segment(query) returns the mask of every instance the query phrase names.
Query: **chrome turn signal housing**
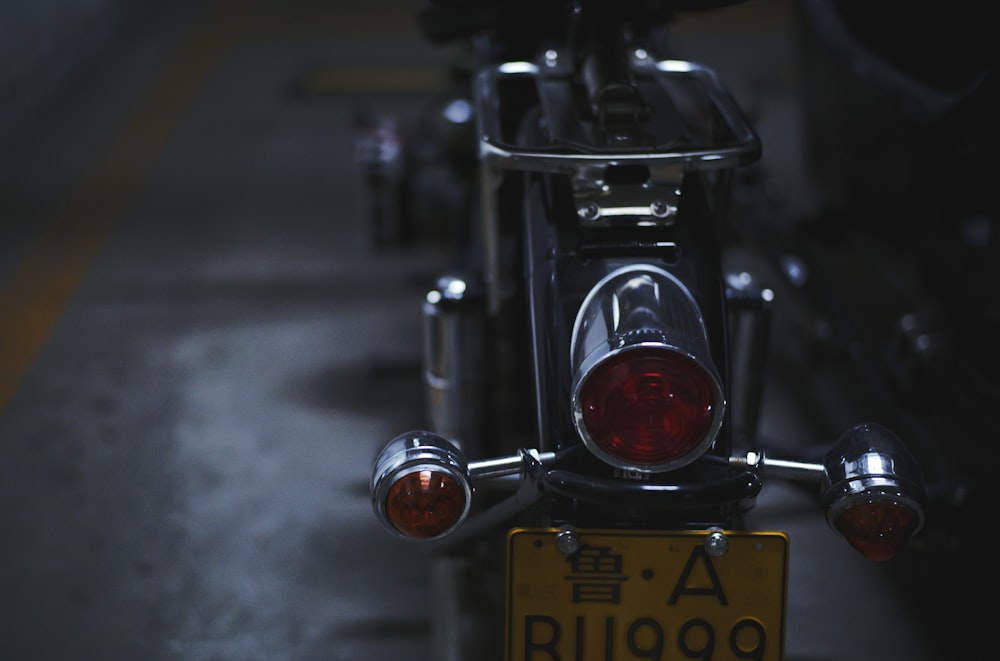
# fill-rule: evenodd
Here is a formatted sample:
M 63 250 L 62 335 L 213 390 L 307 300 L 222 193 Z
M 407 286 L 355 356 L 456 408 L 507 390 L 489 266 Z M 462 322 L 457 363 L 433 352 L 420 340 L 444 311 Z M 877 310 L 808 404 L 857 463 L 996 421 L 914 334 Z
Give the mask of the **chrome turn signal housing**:
M 925 498 L 923 479 L 919 466 L 903 442 L 889 430 L 876 424 L 861 424 L 847 431 L 831 448 L 825 456 L 821 492 L 822 503 L 829 525 L 867 558 L 876 561 L 886 561 L 897 555 L 924 523 L 922 503 Z
M 454 445 L 442 437 L 427 431 L 411 431 L 397 437 L 388 443 L 378 456 L 372 472 L 370 485 L 374 508 L 378 518 L 387 529 L 397 535 L 412 540 L 433 540 L 446 535 L 460 525 L 470 510 L 472 493 L 467 462 L 462 452 Z

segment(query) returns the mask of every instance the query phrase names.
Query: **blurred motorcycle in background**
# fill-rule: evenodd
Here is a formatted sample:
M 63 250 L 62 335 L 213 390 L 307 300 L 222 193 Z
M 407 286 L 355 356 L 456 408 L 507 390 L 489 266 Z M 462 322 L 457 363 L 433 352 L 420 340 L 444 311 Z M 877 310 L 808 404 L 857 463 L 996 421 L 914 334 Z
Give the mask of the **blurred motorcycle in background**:
M 890 16 L 852 2 L 803 1 L 803 61 L 812 73 L 804 101 L 819 200 L 809 218 L 789 218 L 761 179 L 759 137 L 713 70 L 674 54 L 669 29 L 677 15 L 718 10 L 744 0 L 436 0 L 419 17 L 432 42 L 463 45 L 451 77 L 455 91 L 415 128 L 386 117 L 366 117 L 359 126 L 358 156 L 367 176 L 374 243 L 395 248 L 433 239 L 454 257 L 422 301 L 426 420 L 387 443 L 375 459 L 370 484 L 375 514 L 391 533 L 414 541 L 435 557 L 434 659 L 464 659 L 504 650 L 504 659 L 648 658 L 781 659 L 784 655 L 790 541 L 784 532 L 749 530 L 745 521 L 765 480 L 791 480 L 817 494 L 817 510 L 849 544 L 872 561 L 895 560 L 930 585 L 935 547 L 953 545 L 977 510 L 987 466 L 965 457 L 994 457 L 999 394 L 994 343 L 1000 321 L 996 283 L 995 193 L 986 184 L 995 145 L 994 122 L 971 101 L 995 84 L 983 57 L 943 72 L 951 88 L 907 77 L 907 68 L 927 70 L 910 42 L 889 56 L 876 52 Z M 816 365 L 834 367 L 837 393 L 800 404 L 831 437 L 807 444 L 765 437 L 758 429 L 768 372 L 799 369 L 772 352 L 772 312 L 782 304 L 808 360 L 798 379 L 817 381 Z M 868 99 L 886 113 L 839 111 L 829 99 Z

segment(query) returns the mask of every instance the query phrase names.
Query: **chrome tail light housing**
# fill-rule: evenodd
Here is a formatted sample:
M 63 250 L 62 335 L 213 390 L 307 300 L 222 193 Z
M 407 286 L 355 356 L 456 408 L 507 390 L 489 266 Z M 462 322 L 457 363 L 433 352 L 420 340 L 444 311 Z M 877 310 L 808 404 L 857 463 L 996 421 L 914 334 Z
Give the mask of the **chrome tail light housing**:
M 691 293 L 674 275 L 654 265 L 630 265 L 609 273 L 592 288 L 579 308 L 572 333 L 571 360 L 572 370 L 571 405 L 574 425 L 585 446 L 597 457 L 616 468 L 641 473 L 658 473 L 677 469 L 697 459 L 713 444 L 722 424 L 726 404 L 720 376 L 712 360 L 704 319 Z

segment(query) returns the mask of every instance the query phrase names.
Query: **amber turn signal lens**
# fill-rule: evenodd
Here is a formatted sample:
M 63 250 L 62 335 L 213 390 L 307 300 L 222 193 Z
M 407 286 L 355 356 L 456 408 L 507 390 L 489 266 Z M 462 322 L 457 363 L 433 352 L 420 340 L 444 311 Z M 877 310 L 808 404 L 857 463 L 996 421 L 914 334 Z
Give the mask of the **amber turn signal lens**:
M 836 519 L 835 526 L 850 544 L 868 559 L 874 561 L 886 561 L 896 556 L 908 542 L 918 528 L 919 516 L 912 508 L 893 501 L 864 502 L 844 510 Z
M 417 539 L 429 539 L 442 535 L 459 522 L 466 510 L 466 495 L 462 485 L 446 472 L 424 469 L 403 474 L 389 489 L 385 503 L 385 510 L 391 524 L 402 534 Z

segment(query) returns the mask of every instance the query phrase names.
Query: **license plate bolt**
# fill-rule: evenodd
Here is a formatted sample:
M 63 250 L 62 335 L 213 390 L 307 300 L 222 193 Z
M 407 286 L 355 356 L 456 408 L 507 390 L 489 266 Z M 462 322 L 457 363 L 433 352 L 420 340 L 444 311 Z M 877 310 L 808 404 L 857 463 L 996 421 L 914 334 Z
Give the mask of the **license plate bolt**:
M 578 551 L 580 547 L 580 540 L 578 535 L 574 529 L 570 527 L 563 527 L 556 535 L 556 546 L 559 551 L 565 555 L 569 556 Z
M 726 536 L 722 531 L 715 530 L 706 536 L 704 544 L 707 554 L 711 557 L 720 557 L 724 555 L 728 552 L 729 542 Z

